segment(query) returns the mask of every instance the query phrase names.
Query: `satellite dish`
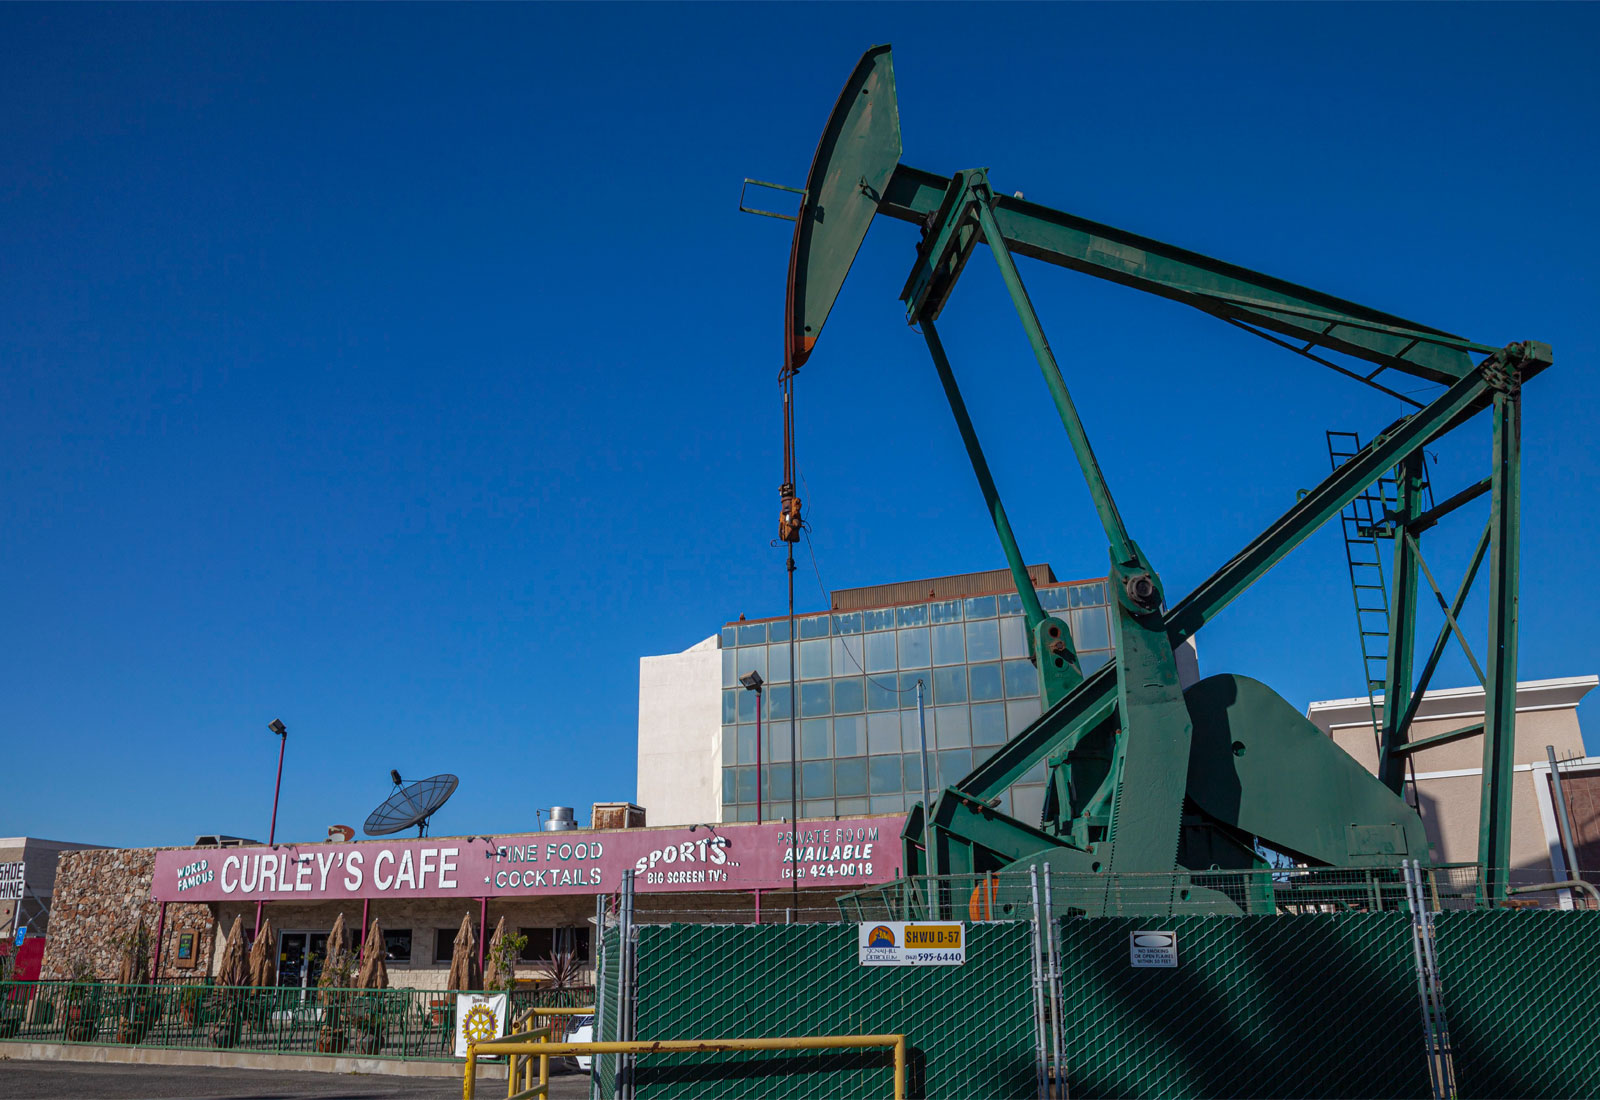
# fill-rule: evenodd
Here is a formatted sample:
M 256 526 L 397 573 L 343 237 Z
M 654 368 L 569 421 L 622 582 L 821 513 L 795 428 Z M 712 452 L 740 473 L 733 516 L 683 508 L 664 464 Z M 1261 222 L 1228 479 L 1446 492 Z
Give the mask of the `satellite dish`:
M 397 771 L 391 769 L 391 776 L 397 789 L 369 815 L 363 827 L 365 833 L 370 836 L 390 835 L 414 825 L 419 828 L 419 836 L 425 836 L 429 818 L 451 797 L 458 785 L 458 777 L 448 773 L 404 784 Z

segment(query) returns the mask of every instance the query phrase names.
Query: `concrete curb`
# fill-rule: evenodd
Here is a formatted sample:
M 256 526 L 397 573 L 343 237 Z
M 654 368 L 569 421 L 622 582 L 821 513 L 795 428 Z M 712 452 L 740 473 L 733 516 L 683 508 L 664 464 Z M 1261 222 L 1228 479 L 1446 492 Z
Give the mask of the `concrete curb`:
M 443 1078 L 461 1078 L 464 1069 L 461 1061 L 410 1061 L 330 1055 L 308 1055 L 212 1050 L 197 1050 L 87 1044 L 8 1042 L 0 1044 L 0 1060 L 5 1059 L 183 1066 Z M 506 1066 L 479 1062 L 479 1079 L 505 1080 Z

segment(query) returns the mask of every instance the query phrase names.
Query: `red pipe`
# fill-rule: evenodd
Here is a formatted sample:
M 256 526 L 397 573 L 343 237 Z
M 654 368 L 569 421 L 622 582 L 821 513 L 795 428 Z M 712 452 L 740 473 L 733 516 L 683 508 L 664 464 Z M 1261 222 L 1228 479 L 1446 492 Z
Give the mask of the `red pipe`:
M 756 692 L 757 700 L 757 729 L 756 733 L 757 743 L 756 747 L 757 763 L 757 824 L 761 823 L 763 814 L 762 805 L 763 771 L 762 748 L 762 700 L 763 692 L 759 688 Z
M 759 924 L 761 921 L 761 890 L 757 889 L 753 891 L 754 895 L 755 911 L 755 923 Z
M 159 980 L 159 966 L 161 955 L 167 902 L 162 901 L 159 906 L 150 980 L 153 985 Z
M 481 898 L 480 924 L 478 944 L 478 958 L 480 970 L 480 985 L 481 985 L 485 956 L 485 940 L 487 933 L 487 896 Z
M 370 898 L 364 896 L 363 901 L 363 913 L 361 939 L 361 948 L 364 952 L 365 941 L 369 924 Z

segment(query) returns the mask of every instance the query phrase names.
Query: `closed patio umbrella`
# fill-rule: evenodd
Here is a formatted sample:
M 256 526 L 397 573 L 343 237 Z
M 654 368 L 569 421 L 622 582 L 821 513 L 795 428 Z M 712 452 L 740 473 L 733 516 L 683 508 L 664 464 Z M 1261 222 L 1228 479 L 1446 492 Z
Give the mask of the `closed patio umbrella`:
M 148 961 L 148 935 L 144 921 L 140 919 L 123 944 L 118 976 L 118 983 L 123 984 L 141 983 L 149 979 L 145 971 Z
M 361 952 L 360 968 L 355 981 L 355 987 L 359 989 L 388 989 L 389 982 L 386 967 L 383 935 L 378 920 L 374 917 Z
M 454 942 L 450 969 L 446 988 L 453 990 L 469 990 L 482 988 L 475 949 L 476 943 L 469 913 L 464 915 L 462 923 Z
M 341 911 L 336 917 L 327 939 L 322 967 L 324 978 L 319 980 L 320 985 L 339 987 L 348 984 L 347 976 L 349 969 L 349 946 L 344 915 Z
M 484 984 L 486 989 L 508 989 L 512 979 L 512 969 L 508 961 L 502 959 L 501 954 L 503 942 L 506 936 L 505 919 L 503 914 L 499 919 L 487 947 L 488 966 Z
M 221 986 L 241 986 L 246 984 L 247 972 L 242 915 L 237 915 L 228 933 L 217 975 L 217 984 Z
M 278 976 L 276 942 L 277 936 L 269 918 L 265 918 L 249 951 L 247 963 L 247 972 L 248 984 L 259 987 L 276 985 Z

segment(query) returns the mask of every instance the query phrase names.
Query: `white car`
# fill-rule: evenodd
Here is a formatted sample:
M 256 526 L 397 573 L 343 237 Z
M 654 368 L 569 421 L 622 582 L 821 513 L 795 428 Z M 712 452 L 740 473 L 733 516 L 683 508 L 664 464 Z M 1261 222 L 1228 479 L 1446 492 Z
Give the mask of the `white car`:
M 579 1016 L 571 1018 L 571 1023 L 567 1038 L 568 1042 L 587 1042 L 593 1040 L 593 1016 Z M 574 1060 L 580 1070 L 586 1073 L 591 1071 L 592 1059 L 591 1055 L 575 1055 Z

